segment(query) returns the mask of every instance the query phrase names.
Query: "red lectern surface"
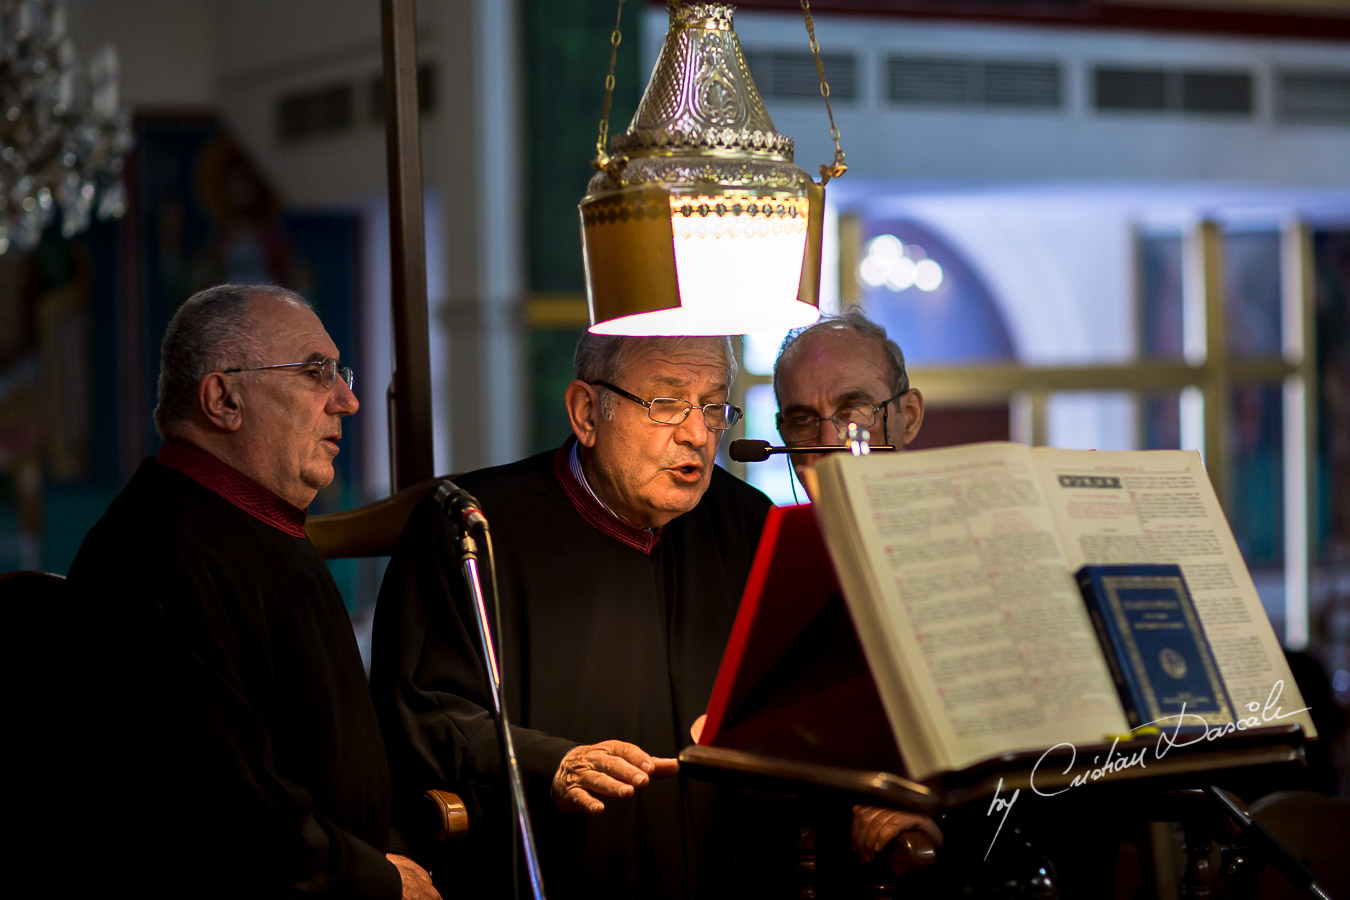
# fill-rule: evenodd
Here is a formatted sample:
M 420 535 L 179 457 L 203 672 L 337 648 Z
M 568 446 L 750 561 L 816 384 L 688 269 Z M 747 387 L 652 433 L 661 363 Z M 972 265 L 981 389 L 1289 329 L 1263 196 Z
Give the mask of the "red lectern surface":
M 770 672 L 838 591 L 837 581 L 810 505 L 774 508 L 770 511 L 710 700 L 706 720 L 699 744 L 715 745 L 724 725 L 740 711 L 747 697 L 763 683 Z

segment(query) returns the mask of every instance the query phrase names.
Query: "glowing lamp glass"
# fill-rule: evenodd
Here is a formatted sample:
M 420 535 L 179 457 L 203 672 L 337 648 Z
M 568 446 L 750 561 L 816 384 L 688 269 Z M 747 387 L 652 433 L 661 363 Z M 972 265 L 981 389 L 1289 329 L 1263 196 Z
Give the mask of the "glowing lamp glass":
M 645 335 L 656 334 L 706 335 L 742 334 L 753 331 L 785 330 L 812 324 L 820 317 L 817 306 L 797 300 L 807 240 L 807 198 L 771 199 L 720 196 L 671 196 L 673 248 L 680 306 L 618 318 L 593 325 L 592 333 Z

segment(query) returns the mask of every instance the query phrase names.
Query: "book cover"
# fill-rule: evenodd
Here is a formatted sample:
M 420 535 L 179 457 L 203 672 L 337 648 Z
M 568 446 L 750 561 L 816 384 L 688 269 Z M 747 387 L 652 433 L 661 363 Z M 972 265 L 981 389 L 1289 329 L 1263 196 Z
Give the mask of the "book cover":
M 1078 581 L 1131 727 L 1153 724 L 1161 728 L 1175 727 L 1175 717 L 1184 711 L 1187 717 L 1182 727 L 1218 726 L 1233 723 L 1235 714 L 1179 566 L 1169 565 L 1084 565 L 1078 572 Z

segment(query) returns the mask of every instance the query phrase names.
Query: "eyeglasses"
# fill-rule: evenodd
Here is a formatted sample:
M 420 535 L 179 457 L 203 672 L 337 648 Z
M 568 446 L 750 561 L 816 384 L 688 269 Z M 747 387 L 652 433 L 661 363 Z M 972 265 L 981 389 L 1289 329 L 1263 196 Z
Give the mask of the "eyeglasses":
M 354 386 L 354 372 L 350 366 L 340 366 L 337 360 L 332 358 L 323 359 L 292 363 L 249 367 L 239 367 L 222 370 L 224 374 L 263 370 L 307 367 L 309 371 L 305 374 L 312 374 L 321 389 L 330 390 L 340 376 L 350 391 Z
M 888 408 L 890 403 L 907 393 L 910 388 L 906 387 L 878 404 L 864 403 L 853 403 L 841 407 L 829 416 L 819 417 L 801 413 L 785 416 L 777 415 L 777 427 L 787 445 L 815 443 L 818 436 L 820 423 L 831 420 L 840 432 L 846 431 L 848 424 L 855 424 L 865 429 L 876 424 L 878 411 L 882 413 L 883 437 L 888 418 Z
M 647 408 L 649 417 L 659 424 L 678 425 L 683 423 L 693 409 L 701 409 L 706 427 L 711 430 L 726 430 L 733 426 L 743 415 L 743 411 L 738 407 L 729 403 L 713 403 L 697 406 L 685 400 L 673 398 L 655 398 L 649 401 L 640 398 L 618 387 L 603 381 L 596 381 L 589 384 L 607 389 Z

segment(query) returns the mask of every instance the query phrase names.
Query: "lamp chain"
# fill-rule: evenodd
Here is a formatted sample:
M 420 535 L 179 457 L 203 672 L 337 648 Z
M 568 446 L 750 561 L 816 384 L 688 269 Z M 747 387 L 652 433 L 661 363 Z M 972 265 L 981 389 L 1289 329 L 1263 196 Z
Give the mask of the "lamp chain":
M 609 119 L 611 111 L 613 90 L 615 86 L 614 74 L 618 49 L 622 39 L 620 27 L 622 11 L 624 0 L 618 0 L 615 25 L 610 37 L 611 49 L 608 71 L 604 84 L 605 90 L 596 148 L 596 156 L 592 163 L 594 169 L 606 171 L 617 180 L 618 172 L 624 161 L 612 159 L 607 152 L 609 132 Z
M 841 177 L 847 170 L 845 154 L 840 145 L 840 133 L 834 119 L 830 102 L 830 89 L 824 73 L 818 42 L 814 30 L 814 23 L 809 6 L 809 0 L 802 0 L 805 23 L 809 38 L 809 45 L 814 57 L 820 83 L 820 92 L 825 101 L 830 124 L 830 134 L 835 146 L 835 155 L 831 164 L 820 165 L 821 183 L 823 187 L 830 179 Z

